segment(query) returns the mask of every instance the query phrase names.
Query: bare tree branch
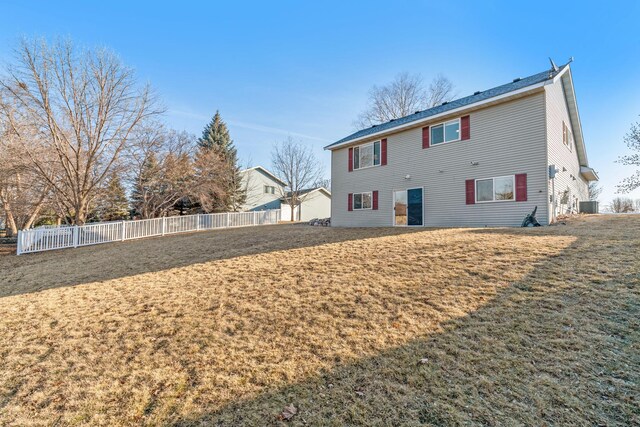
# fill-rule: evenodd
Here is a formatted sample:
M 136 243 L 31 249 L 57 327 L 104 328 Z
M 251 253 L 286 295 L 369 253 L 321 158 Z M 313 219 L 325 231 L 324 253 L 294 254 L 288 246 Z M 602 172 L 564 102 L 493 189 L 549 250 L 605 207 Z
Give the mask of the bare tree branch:
M 13 108 L 0 93 L 0 210 L 5 216 L 10 235 L 17 233 L 18 229 L 29 228 L 37 219 L 49 200 L 51 192 L 51 186 L 41 177 L 23 148 L 24 144 L 29 142 L 33 138 L 32 127 L 27 123 L 20 121 Z M 43 163 L 47 160 L 47 153 L 39 151 L 38 156 Z
M 8 70 L 8 76 L 0 84 L 10 96 L 25 119 L 31 123 L 38 138 L 23 147 L 42 176 L 52 188 L 60 204 L 74 223 L 81 224 L 86 221 L 90 204 L 113 171 L 132 133 L 146 118 L 157 115 L 160 111 L 148 86 L 138 87 L 132 70 L 123 65 L 113 53 L 105 50 L 92 51 L 76 49 L 70 41 L 59 42 L 49 45 L 41 40 L 32 41 L 24 40 L 16 53 L 16 65 Z M 51 168 L 39 160 L 35 154 L 41 149 L 53 154 L 52 161 L 56 163 L 56 175 L 50 175 Z
M 634 203 L 632 199 L 629 198 L 617 197 L 612 200 L 612 201 L 609 207 L 609 210 L 614 213 L 630 213 L 634 211 Z
M 366 110 L 361 114 L 354 124 L 357 128 L 364 128 L 386 122 L 393 119 L 397 119 L 451 100 L 454 96 L 454 85 L 445 77 L 439 74 L 426 89 L 423 78 L 418 74 L 411 74 L 405 72 L 400 74 L 390 83 L 384 86 L 373 86 L 369 94 L 369 104 Z
M 640 187 L 640 122 L 639 122 L 632 125 L 630 131 L 625 136 L 624 140 L 627 146 L 632 152 L 631 154 L 620 156 L 617 162 L 624 165 L 639 167 L 638 170 L 632 175 L 624 179 L 621 183 L 617 185 L 617 193 L 628 193 Z
M 601 186 L 599 185 L 597 181 L 590 181 L 588 185 L 588 192 L 589 200 L 594 201 L 598 201 L 599 197 L 603 190 Z
M 287 185 L 281 192 L 281 196 L 285 202 L 290 205 L 291 213 L 291 221 L 295 221 L 295 208 L 299 206 L 306 198 L 308 194 L 303 191 L 319 181 L 322 175 L 322 169 L 318 161 L 310 149 L 299 142 L 294 141 L 290 136 L 286 140 L 274 146 L 272 152 L 272 166 L 273 172 Z

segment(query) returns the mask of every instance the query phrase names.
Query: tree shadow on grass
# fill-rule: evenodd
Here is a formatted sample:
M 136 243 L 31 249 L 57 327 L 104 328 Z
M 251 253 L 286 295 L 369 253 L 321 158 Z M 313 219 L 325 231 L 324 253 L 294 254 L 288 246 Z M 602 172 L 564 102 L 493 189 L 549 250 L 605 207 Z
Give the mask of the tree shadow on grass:
M 528 275 L 504 288 L 491 300 L 477 310 L 442 324 L 441 331 L 414 339 L 401 346 L 348 363 L 337 363 L 335 367 L 310 378 L 245 399 L 241 399 L 209 412 L 197 413 L 170 423 L 175 426 L 219 425 L 268 426 L 273 425 L 366 426 L 480 425 L 637 425 L 640 421 L 640 351 L 640 263 L 632 246 L 638 237 L 619 229 L 615 232 L 592 231 L 592 238 L 584 230 L 576 232 L 580 237 L 560 253 L 538 264 Z M 288 404 L 293 404 L 299 412 L 286 424 L 277 416 Z M 522 230 L 472 230 L 472 233 L 519 234 Z
M 228 229 L 191 233 L 68 249 L 16 256 L 0 256 L 0 298 L 67 286 L 103 281 L 242 256 L 295 249 L 342 242 L 425 231 L 424 229 L 390 228 L 339 228 L 311 227 L 304 224 L 284 224 L 280 225 Z

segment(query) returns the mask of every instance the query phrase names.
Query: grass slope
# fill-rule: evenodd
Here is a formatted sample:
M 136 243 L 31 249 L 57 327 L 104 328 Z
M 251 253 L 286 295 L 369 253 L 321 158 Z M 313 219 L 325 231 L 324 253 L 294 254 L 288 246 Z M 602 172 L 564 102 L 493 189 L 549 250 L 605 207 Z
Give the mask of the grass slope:
M 24 256 L 0 256 L 0 425 L 279 425 L 278 414 L 291 403 L 299 410 L 286 425 L 366 426 L 471 425 L 624 425 L 640 423 L 640 217 L 595 216 L 572 220 L 568 225 L 535 229 L 330 229 L 301 226 L 277 226 L 217 231 Z

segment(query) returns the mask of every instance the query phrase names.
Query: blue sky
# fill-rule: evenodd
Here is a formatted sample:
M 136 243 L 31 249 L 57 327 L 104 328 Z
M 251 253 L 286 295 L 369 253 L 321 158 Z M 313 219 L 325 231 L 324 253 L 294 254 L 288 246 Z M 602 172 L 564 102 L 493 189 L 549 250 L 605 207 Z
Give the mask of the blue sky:
M 329 154 L 321 148 L 353 131 L 353 121 L 365 106 L 369 88 L 375 84 L 384 84 L 403 71 L 421 74 L 428 80 L 440 72 L 453 81 L 460 97 L 547 69 L 549 56 L 559 64 L 574 56 L 572 67 L 590 164 L 599 172 L 604 191 L 601 201 L 606 202 L 614 196 L 616 182 L 634 171 L 613 163 L 626 149 L 622 139 L 632 122 L 640 120 L 640 34 L 637 30 L 640 2 L 551 2 L 532 4 L 525 2 L 404 2 L 191 2 L 64 2 L 0 2 L 0 62 L 11 60 L 12 49 L 21 36 L 69 37 L 82 46 L 107 46 L 119 53 L 126 63 L 135 68 L 141 80 L 151 82 L 167 108 L 166 121 L 173 127 L 199 134 L 217 108 L 228 123 L 243 162 L 269 166 L 271 145 L 291 135 L 312 147 L 329 174 Z M 631 195 L 640 199 L 639 189 Z

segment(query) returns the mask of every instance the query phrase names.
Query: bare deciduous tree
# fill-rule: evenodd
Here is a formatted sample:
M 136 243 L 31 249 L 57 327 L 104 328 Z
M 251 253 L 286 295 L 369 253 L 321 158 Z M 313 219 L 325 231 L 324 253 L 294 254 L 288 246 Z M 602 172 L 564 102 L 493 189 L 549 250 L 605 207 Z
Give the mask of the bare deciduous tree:
M 17 51 L 16 65 L 8 70 L 7 76 L 1 83 L 20 113 L 34 128 L 34 140 L 22 147 L 42 176 L 53 189 L 57 201 L 74 223 L 81 224 L 85 222 L 93 199 L 112 172 L 131 134 L 144 119 L 159 113 L 148 86 L 139 87 L 131 69 L 124 66 L 114 54 L 104 50 L 91 51 L 77 49 L 68 41 L 49 45 L 44 41 L 30 41 L 24 40 Z M 50 152 L 59 172 L 51 176 L 51 169 L 37 157 L 40 150 Z
M 611 212 L 616 213 L 629 213 L 634 211 L 634 204 L 632 199 L 620 197 L 617 197 L 612 200 L 610 207 Z
M 18 229 L 29 228 L 34 223 L 49 200 L 51 186 L 42 178 L 22 147 L 32 139 L 31 127 L 24 123 L 18 123 L 14 115 L 12 107 L 0 97 L 0 138 L 0 209 L 4 214 L 9 236 L 16 234 Z M 38 157 L 42 162 L 46 161 L 47 153 L 39 152 Z
M 425 108 L 430 108 L 441 104 L 446 101 L 451 101 L 455 95 L 454 90 L 454 86 L 452 82 L 442 74 L 438 74 L 432 81 L 427 92 L 427 104 Z
M 405 72 L 400 74 L 389 84 L 382 86 L 374 86 L 370 91 L 367 109 L 361 114 L 354 124 L 359 128 L 365 128 L 409 115 L 421 110 L 435 106 L 452 99 L 454 86 L 445 76 L 439 74 L 426 88 L 423 78 L 418 74 L 413 75 Z
M 627 146 L 630 150 L 634 151 L 634 153 L 622 156 L 616 161 L 624 165 L 635 166 L 639 168 L 633 175 L 624 179 L 617 187 L 618 193 L 628 193 L 640 187 L 640 122 L 639 122 L 632 125 L 630 130 L 626 135 L 624 139 Z
M 599 197 L 603 190 L 601 186 L 599 185 L 597 181 L 590 181 L 588 185 L 588 194 L 589 200 L 594 201 L 598 201 Z
M 329 178 L 321 178 L 313 184 L 313 187 L 322 187 L 328 190 L 331 190 L 331 179 Z
M 281 191 L 281 195 L 284 201 L 290 206 L 291 212 L 291 221 L 295 221 L 295 208 L 299 206 L 305 199 L 308 194 L 302 191 L 310 187 L 315 183 L 318 182 L 322 175 L 322 169 L 318 161 L 309 148 L 295 141 L 290 137 L 279 144 L 274 145 L 272 152 L 272 167 L 273 171 L 287 186 Z

